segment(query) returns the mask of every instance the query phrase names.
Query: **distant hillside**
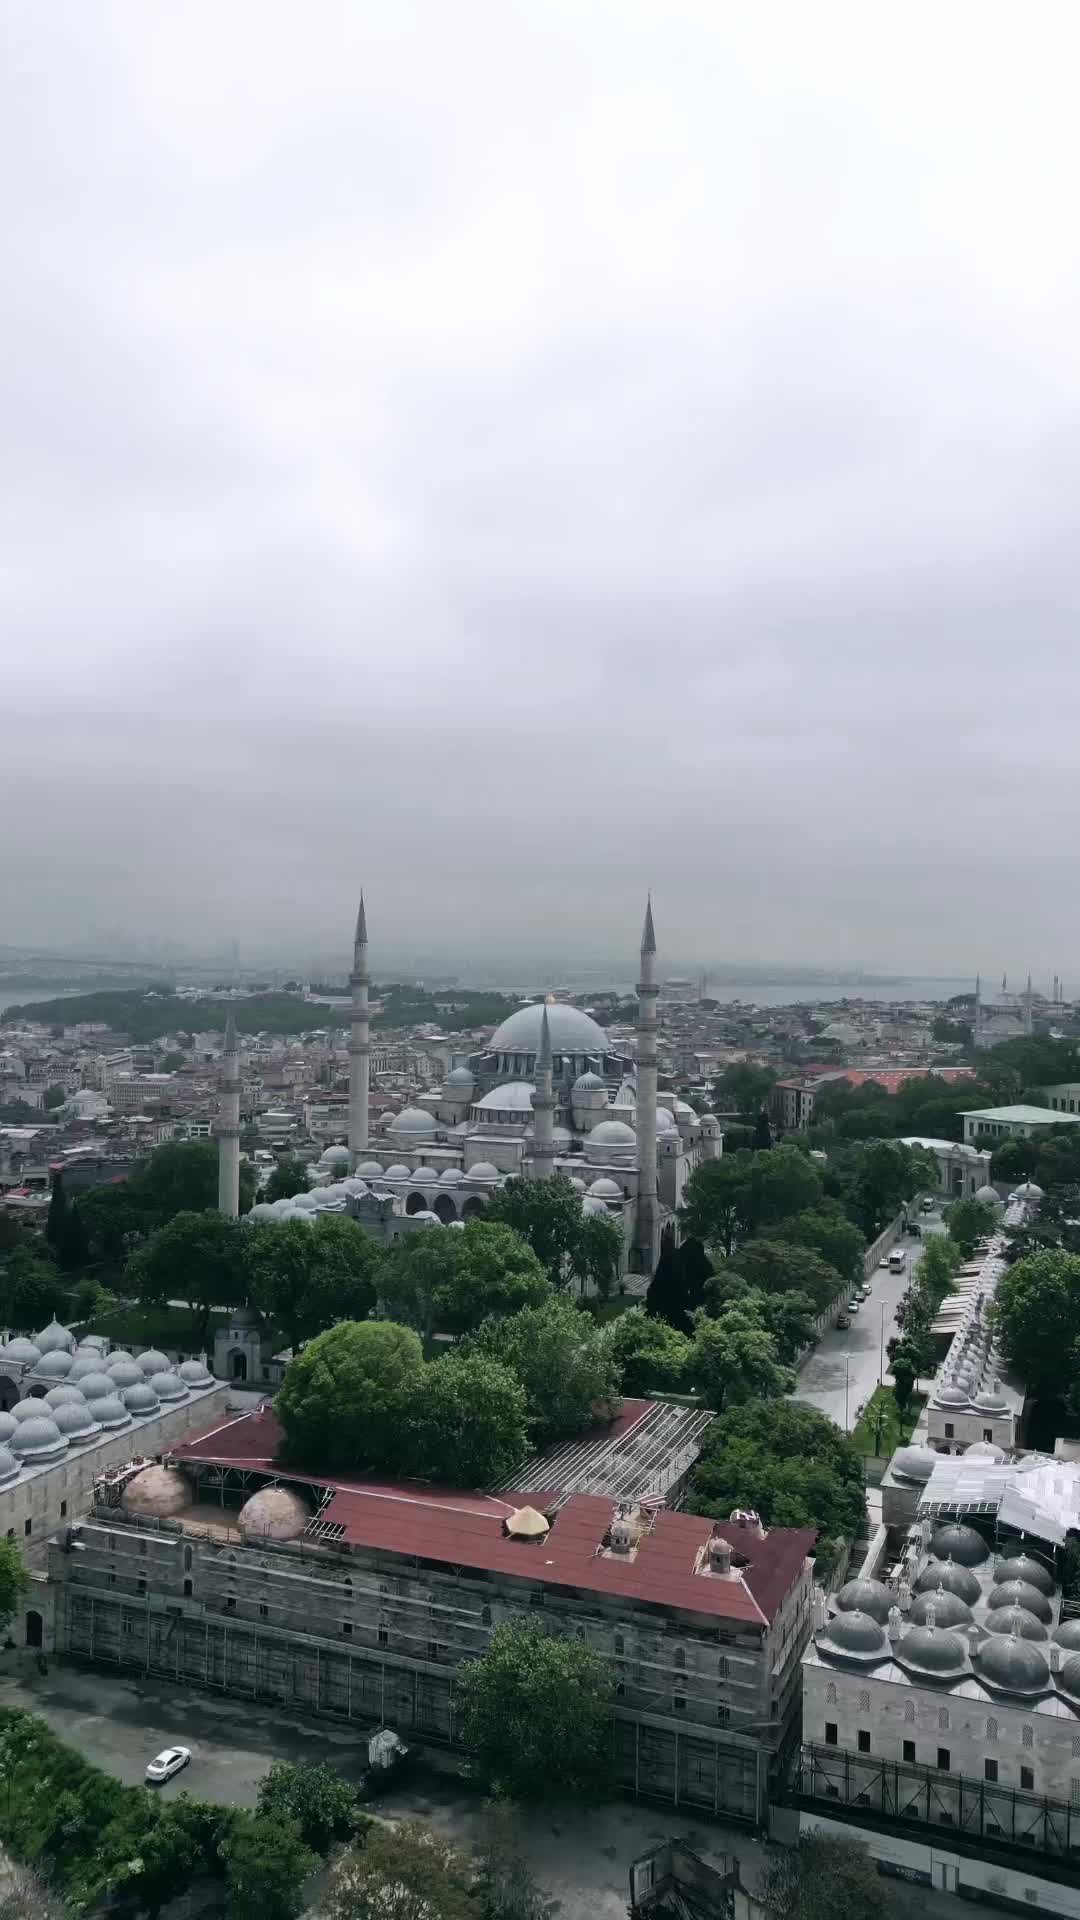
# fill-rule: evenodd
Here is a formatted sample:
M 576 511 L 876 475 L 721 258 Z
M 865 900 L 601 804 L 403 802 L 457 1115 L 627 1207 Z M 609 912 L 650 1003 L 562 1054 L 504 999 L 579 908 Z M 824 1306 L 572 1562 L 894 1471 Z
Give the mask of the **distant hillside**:
M 0 1017 L 0 1026 L 28 1020 L 49 1025 L 103 1024 L 141 1045 L 175 1032 L 223 1031 L 230 1006 L 242 1031 L 295 1035 L 322 1029 L 343 1029 L 349 1023 L 346 1010 L 308 1003 L 298 994 L 279 992 L 258 993 L 236 1002 L 211 996 L 194 1000 L 162 988 L 95 992 L 9 1006 Z M 522 1004 L 513 997 L 488 992 L 474 993 L 459 989 L 435 995 L 413 987 L 393 985 L 372 991 L 383 1003 L 380 1013 L 372 1015 L 372 1026 L 385 1029 L 411 1027 L 424 1022 L 469 1027 L 496 1024 Z

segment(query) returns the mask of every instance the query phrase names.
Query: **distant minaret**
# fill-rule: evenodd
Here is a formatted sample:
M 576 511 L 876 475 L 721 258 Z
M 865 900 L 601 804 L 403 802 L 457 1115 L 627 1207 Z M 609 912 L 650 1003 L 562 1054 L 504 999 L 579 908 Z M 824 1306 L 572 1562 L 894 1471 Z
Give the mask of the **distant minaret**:
M 1026 989 L 1024 999 L 1024 1026 L 1026 1034 L 1031 1034 L 1033 1030 L 1033 1001 L 1032 980 L 1030 970 L 1027 976 Z
M 532 1177 L 536 1179 L 549 1179 L 553 1176 L 555 1148 L 553 1132 L 555 1100 L 553 1090 L 553 1058 L 547 1008 L 545 1003 L 542 1016 L 539 1052 L 536 1059 L 535 1088 L 530 1098 L 534 1114 L 532 1153 Z
M 224 1044 L 223 1076 L 220 1085 L 217 1131 L 219 1143 L 219 1172 L 218 1209 L 222 1214 L 236 1218 L 239 1213 L 239 1112 L 240 1090 L 238 1046 L 234 1014 L 230 1008 L 227 1017 Z
M 655 965 L 656 945 L 650 897 L 647 905 L 641 944 L 640 977 L 637 989 L 639 1003 L 636 1084 L 636 1118 L 638 1177 L 636 1239 L 641 1271 L 651 1277 L 659 1255 L 658 1232 L 656 1140 L 657 1128 L 656 971 Z
M 350 1060 L 348 1141 L 351 1170 L 355 1171 L 358 1161 L 368 1148 L 369 1138 L 370 1043 L 369 1036 L 369 979 L 367 957 L 368 940 L 364 899 L 361 893 L 354 938 L 354 959 L 350 982 L 352 993 L 351 1024 L 349 1051 Z

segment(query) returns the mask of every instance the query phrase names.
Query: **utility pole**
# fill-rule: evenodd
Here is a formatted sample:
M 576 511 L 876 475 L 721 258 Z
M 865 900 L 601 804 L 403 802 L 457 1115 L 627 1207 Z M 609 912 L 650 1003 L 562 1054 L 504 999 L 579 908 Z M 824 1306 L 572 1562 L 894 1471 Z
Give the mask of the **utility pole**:
M 882 1301 L 881 1308 L 881 1318 L 879 1348 L 879 1373 L 878 1386 L 883 1385 L 883 1362 L 885 1305 Z
M 850 1353 L 845 1353 L 845 1432 L 847 1432 L 849 1427 L 849 1383 Z

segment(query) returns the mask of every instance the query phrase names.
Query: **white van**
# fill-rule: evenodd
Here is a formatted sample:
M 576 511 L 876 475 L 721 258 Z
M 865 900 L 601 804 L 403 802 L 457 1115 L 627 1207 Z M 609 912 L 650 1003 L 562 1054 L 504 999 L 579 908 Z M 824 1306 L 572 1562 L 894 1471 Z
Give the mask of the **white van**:
M 906 1261 L 906 1255 L 903 1247 L 894 1247 L 891 1251 L 889 1257 L 889 1270 L 896 1273 L 904 1271 Z

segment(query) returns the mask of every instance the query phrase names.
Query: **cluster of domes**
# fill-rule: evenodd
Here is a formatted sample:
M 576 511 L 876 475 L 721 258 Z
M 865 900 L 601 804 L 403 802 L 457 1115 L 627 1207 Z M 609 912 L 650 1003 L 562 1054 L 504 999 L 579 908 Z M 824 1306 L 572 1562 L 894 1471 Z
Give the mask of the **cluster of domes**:
M 159 1413 L 164 1405 L 176 1404 L 214 1384 L 211 1375 L 202 1361 L 188 1361 L 175 1369 L 164 1353 L 150 1348 L 137 1357 L 122 1348 L 107 1354 L 101 1336 L 88 1336 L 80 1342 L 55 1320 L 32 1340 L 20 1335 L 0 1348 L 0 1362 L 18 1369 L 25 1380 L 53 1382 L 40 1397 L 29 1393 L 7 1413 L 0 1413 L 0 1486 L 16 1476 L 22 1467 L 59 1458 L 70 1448 Z

